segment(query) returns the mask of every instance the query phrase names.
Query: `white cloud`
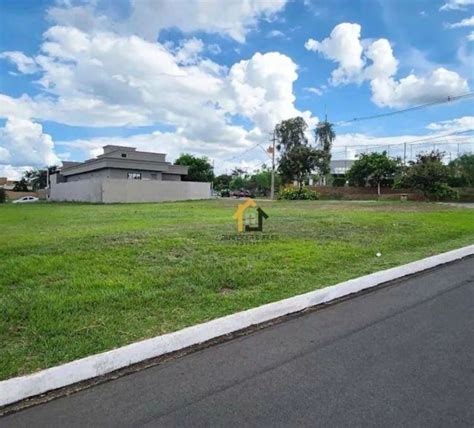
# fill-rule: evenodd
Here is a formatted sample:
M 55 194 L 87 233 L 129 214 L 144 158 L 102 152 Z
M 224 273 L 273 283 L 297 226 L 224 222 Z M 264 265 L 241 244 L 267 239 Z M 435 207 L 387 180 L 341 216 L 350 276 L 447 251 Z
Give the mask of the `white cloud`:
M 50 135 L 44 133 L 41 125 L 25 119 L 13 118 L 9 118 L 3 128 L 0 128 L 0 164 L 15 167 L 29 165 L 38 167 L 55 164 L 60 161 L 54 152 L 54 144 Z
M 454 23 L 446 24 L 447 27 L 453 29 L 455 28 L 470 27 L 474 26 L 474 16 L 469 17 L 471 18 L 466 18 L 458 22 Z
M 474 41 L 474 31 L 471 31 L 466 38 L 467 38 L 468 41 Z
M 300 115 L 310 122 L 314 121 L 310 112 L 300 112 L 294 108 L 295 97 L 293 93 L 293 83 L 298 77 L 296 64 L 287 56 L 276 52 L 270 52 L 265 54 L 257 53 L 249 60 L 240 61 L 231 67 L 228 78 L 232 91 L 229 97 L 229 110 L 250 118 L 262 131 L 269 132 L 280 120 Z
M 361 77 L 361 72 L 364 66 L 364 62 L 362 58 L 363 47 L 360 41 L 361 25 L 353 23 L 342 23 L 334 27 L 329 37 L 320 42 L 310 38 L 305 44 L 305 48 L 308 50 L 322 53 L 325 57 L 338 63 L 338 68 L 332 72 L 331 84 L 336 85 L 360 81 Z
M 153 151 L 159 145 L 172 155 L 184 151 L 210 155 L 224 159 L 259 143 L 267 144 L 268 132 L 281 120 L 301 114 L 312 125 L 318 120 L 308 112 L 299 112 L 294 105 L 293 83 L 298 77 L 297 66 L 289 57 L 276 52 L 258 53 L 227 68 L 205 57 L 206 52 L 218 53 L 220 47 L 211 45 L 206 47 L 202 41 L 195 37 L 183 41 L 178 45 L 164 44 L 127 33 L 120 26 L 121 22 L 112 23 L 89 4 L 66 8 L 58 6 L 49 10 L 49 19 L 68 25 L 54 25 L 46 31 L 39 53 L 31 59 L 39 76 L 37 82 L 42 91 L 40 95 L 15 98 L 0 93 L 0 117 L 6 117 L 10 121 L 24 121 L 36 126 L 41 126 L 31 121 L 47 120 L 70 125 L 87 127 L 165 125 L 174 130 L 132 137 L 122 143 Z M 284 6 L 285 0 L 270 2 L 249 0 L 232 2 L 231 9 L 254 18 L 240 22 L 241 39 L 252 26 L 256 17 L 269 17 Z M 107 139 L 79 140 L 61 143 L 61 151 L 68 152 L 69 146 L 74 144 L 85 151 L 91 145 L 96 148 L 105 144 L 120 144 L 120 138 Z M 23 74 L 30 71 L 24 58 L 17 55 L 15 63 Z M 212 2 L 190 2 L 190 8 L 218 7 Z M 43 147 L 51 138 L 44 133 L 42 138 L 36 138 L 37 145 Z M 244 119 L 245 125 L 235 124 L 235 117 Z M 137 3 L 132 4 L 135 9 L 145 7 Z M 164 1 L 165 9 L 172 3 Z M 20 163 L 26 165 L 26 155 Z M 34 161 L 44 164 L 45 159 Z M 9 159 L 16 158 L 8 152 Z
M 395 57 L 390 42 L 386 39 L 380 39 L 373 41 L 360 39 L 361 27 L 357 24 L 343 23 L 336 26 L 329 37 L 320 42 L 310 39 L 305 44 L 306 49 L 322 53 L 326 57 L 336 62 L 338 66 L 332 73 L 330 84 L 335 85 L 357 83 L 369 80 L 372 92 L 372 99 L 377 106 L 399 107 L 428 102 L 445 97 L 463 94 L 469 90 L 467 80 L 461 77 L 458 73 L 439 67 L 421 76 L 411 74 L 398 80 L 395 78 L 398 68 L 398 61 Z
M 10 180 L 16 181 L 21 179 L 23 175 L 24 172 L 32 168 L 28 166 L 21 167 L 17 167 L 10 165 L 4 165 L 0 164 L 0 177 L 5 177 Z
M 78 2 L 68 2 L 64 5 L 50 8 L 48 12 L 48 18 L 57 24 L 65 26 L 73 26 L 83 31 L 112 30 L 125 34 L 135 34 L 154 42 L 162 29 L 177 28 L 186 33 L 201 31 L 226 35 L 241 43 L 245 41 L 246 34 L 254 28 L 260 19 L 271 19 L 284 8 L 287 0 L 226 0 L 224 6 L 222 0 L 187 0 L 185 6 L 177 4 L 176 0 L 129 0 L 131 14 L 123 19 L 115 22 L 95 8 L 93 4 L 82 4 Z
M 448 131 L 453 132 L 469 130 L 474 130 L 474 116 L 465 116 L 459 118 L 443 121 L 431 123 L 427 125 L 427 129 L 438 131 Z
M 394 57 L 392 47 L 387 39 L 379 39 L 370 44 L 366 50 L 364 55 L 372 62 L 364 71 L 364 78 L 370 80 L 380 78 L 389 78 L 397 73 L 398 65 L 398 60 Z
M 378 106 L 401 107 L 409 105 L 422 104 L 448 97 L 463 94 L 469 91 L 468 82 L 455 72 L 442 68 L 438 68 L 430 74 L 426 76 L 419 77 L 413 74 L 408 75 L 398 81 L 392 78 L 376 78 L 371 81 L 372 95 L 373 100 Z
M 323 94 L 323 90 L 319 88 L 315 87 L 305 87 L 304 90 L 308 92 L 312 93 L 318 96 L 321 96 Z
M 180 47 L 176 53 L 175 58 L 176 58 L 176 62 L 185 65 L 197 64 L 200 59 L 200 55 L 204 49 L 204 44 L 201 39 L 193 38 L 182 42 Z
M 270 30 L 266 35 L 267 38 L 285 38 L 285 33 L 279 30 Z
M 308 112 L 299 112 L 294 105 L 293 83 L 298 77 L 296 64 L 287 56 L 276 52 L 257 53 L 249 59 L 240 61 L 228 69 L 201 56 L 204 50 L 202 42 L 194 38 L 183 42 L 177 48 L 147 41 L 136 36 L 122 36 L 112 33 L 98 32 L 87 34 L 77 29 L 55 26 L 46 32 L 40 55 L 35 58 L 41 74 L 38 83 L 44 88 L 44 94 L 33 98 L 25 96 L 16 99 L 5 95 L 0 95 L 0 116 L 54 121 L 71 125 L 92 127 L 153 125 L 160 124 L 170 125 L 176 129 L 172 132 L 158 135 L 178 148 L 169 148 L 170 153 L 188 148 L 192 152 L 220 154 L 239 152 L 259 142 L 267 143 L 269 131 L 281 120 L 301 114 L 313 126 L 317 119 Z M 249 121 L 246 127 L 232 124 L 234 114 L 241 116 Z
M 17 51 L 7 51 L 0 53 L 0 57 L 8 60 L 14 64 L 17 68 L 20 73 L 27 74 L 33 74 L 39 70 L 34 59 L 27 56 L 21 52 Z
M 442 5 L 440 9 L 441 11 L 458 10 L 465 10 L 467 6 L 474 5 L 474 0 L 449 0 L 444 4 Z

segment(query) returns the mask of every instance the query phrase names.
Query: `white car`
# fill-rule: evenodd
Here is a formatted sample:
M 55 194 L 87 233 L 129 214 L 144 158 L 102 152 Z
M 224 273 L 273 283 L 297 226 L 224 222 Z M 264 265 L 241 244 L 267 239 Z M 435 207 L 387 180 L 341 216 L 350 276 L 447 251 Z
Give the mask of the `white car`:
M 13 201 L 12 203 L 30 203 L 37 202 L 40 200 L 36 197 L 32 196 L 25 196 L 23 197 Z

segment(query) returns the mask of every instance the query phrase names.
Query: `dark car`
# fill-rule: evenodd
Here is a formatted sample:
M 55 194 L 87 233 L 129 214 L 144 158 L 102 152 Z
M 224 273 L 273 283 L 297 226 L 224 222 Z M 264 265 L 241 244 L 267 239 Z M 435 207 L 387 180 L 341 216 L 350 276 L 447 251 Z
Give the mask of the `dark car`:
M 253 198 L 254 196 L 247 190 L 242 189 L 240 190 L 231 192 L 231 196 L 238 198 Z
M 222 191 L 221 189 L 220 196 L 223 197 L 230 197 L 231 195 L 231 193 L 229 189 L 223 189 Z

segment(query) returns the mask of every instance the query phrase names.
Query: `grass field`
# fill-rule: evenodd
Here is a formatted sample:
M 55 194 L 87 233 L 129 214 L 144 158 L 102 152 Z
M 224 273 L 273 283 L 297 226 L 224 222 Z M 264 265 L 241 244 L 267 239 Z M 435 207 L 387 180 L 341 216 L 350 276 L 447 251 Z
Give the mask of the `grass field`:
M 51 204 L 0 206 L 0 380 L 27 373 L 245 309 L 466 245 L 474 243 L 474 210 L 422 203 L 378 202 L 265 202 L 259 203 L 270 216 L 265 225 L 265 234 L 275 238 L 250 244 L 227 239 L 236 232 L 232 216 L 237 200 L 125 205 Z

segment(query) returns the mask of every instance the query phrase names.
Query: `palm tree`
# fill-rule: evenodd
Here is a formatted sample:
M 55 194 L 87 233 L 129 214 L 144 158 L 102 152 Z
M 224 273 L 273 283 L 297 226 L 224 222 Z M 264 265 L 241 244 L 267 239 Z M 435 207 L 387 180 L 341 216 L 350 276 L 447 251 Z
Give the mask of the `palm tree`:
M 320 174 L 323 178 L 323 182 L 325 183 L 327 174 L 328 176 L 330 172 L 331 151 L 332 145 L 336 135 L 333 129 L 333 124 L 332 124 L 326 120 L 324 122 L 320 122 L 316 127 L 315 132 L 316 142 L 319 144 L 321 157 L 320 155 L 319 159 L 318 166 Z

